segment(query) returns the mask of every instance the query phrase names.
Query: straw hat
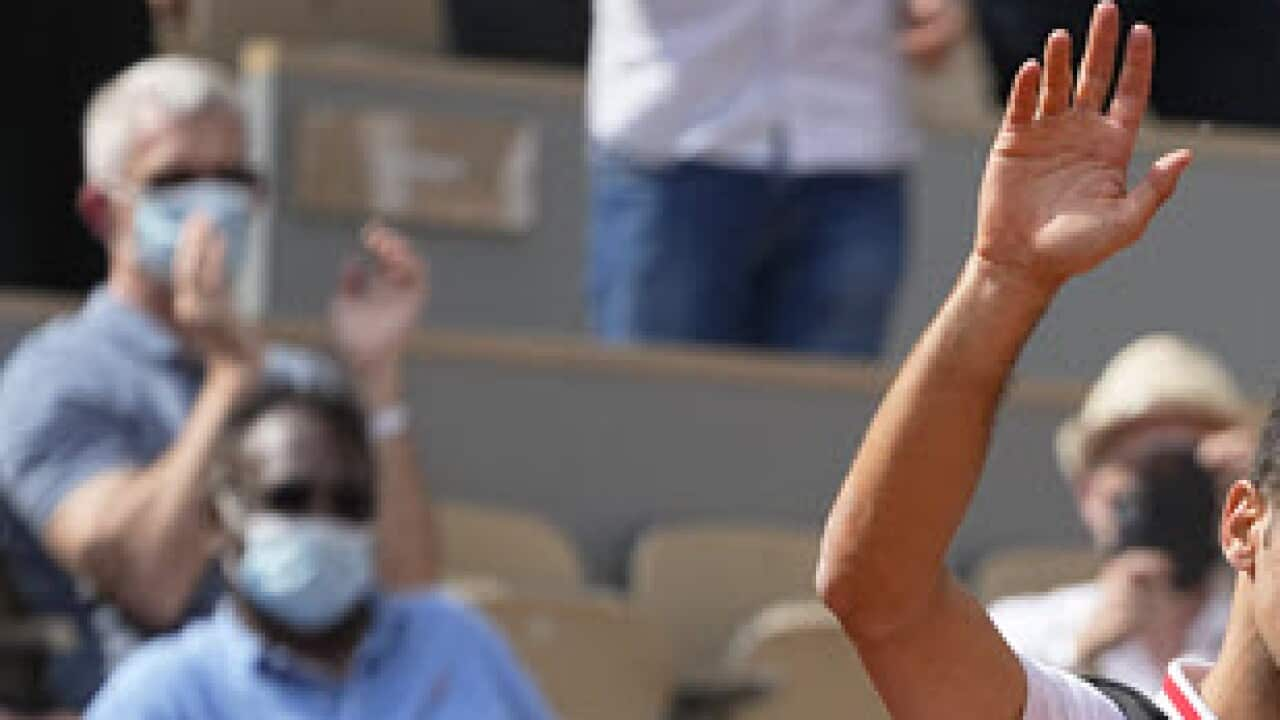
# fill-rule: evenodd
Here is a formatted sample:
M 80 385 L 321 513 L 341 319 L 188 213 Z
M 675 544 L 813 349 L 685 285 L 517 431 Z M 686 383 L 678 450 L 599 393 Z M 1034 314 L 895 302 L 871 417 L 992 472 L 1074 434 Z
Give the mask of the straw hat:
M 1237 384 L 1218 357 L 1176 336 L 1169 334 L 1151 334 L 1132 342 L 1113 358 L 1092 386 L 1077 415 L 1060 425 L 1055 438 L 1055 449 L 1059 468 L 1066 477 L 1074 477 L 1084 469 L 1096 442 L 1105 434 L 1121 425 L 1156 413 L 1173 412 L 1220 420 L 1227 425 L 1247 420 L 1249 407 Z

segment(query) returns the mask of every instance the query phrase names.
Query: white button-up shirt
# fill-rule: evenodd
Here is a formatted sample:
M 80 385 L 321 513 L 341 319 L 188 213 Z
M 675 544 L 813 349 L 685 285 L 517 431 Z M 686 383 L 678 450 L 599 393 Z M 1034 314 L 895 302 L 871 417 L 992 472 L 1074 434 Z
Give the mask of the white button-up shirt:
M 594 142 L 642 161 L 665 162 L 695 159 L 753 168 L 779 163 L 795 173 L 895 169 L 907 164 L 917 151 L 917 136 L 905 97 L 905 64 L 897 48 L 900 0 L 595 0 L 593 37 L 588 76 L 589 127 Z

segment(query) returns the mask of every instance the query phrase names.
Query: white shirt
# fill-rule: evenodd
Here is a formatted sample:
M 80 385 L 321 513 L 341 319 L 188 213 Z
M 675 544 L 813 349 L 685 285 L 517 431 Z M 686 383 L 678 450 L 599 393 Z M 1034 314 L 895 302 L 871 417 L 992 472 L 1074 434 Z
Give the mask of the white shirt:
M 1124 715 L 1106 696 L 1081 679 L 1057 668 L 1053 668 L 1023 657 L 1023 664 L 1027 677 L 1027 699 L 1022 720 L 1125 720 Z M 1199 695 L 1198 688 L 1211 666 L 1201 661 L 1185 659 L 1170 663 L 1165 684 L 1172 689 L 1169 694 L 1162 694 L 1156 698 L 1156 703 L 1170 720 L 1218 720 Z M 1174 694 L 1177 698 L 1177 702 L 1170 699 Z
M 595 0 L 588 82 L 589 127 L 594 142 L 642 161 L 667 162 L 695 159 L 760 168 L 777 162 L 794 172 L 896 169 L 913 158 L 918 144 L 905 96 L 905 67 L 896 46 L 900 0 Z
M 1042 595 L 1013 596 L 996 601 L 988 610 L 991 618 L 1006 640 L 1020 654 L 1041 663 L 1060 668 L 1070 668 L 1076 661 L 1076 642 L 1103 598 L 1101 588 L 1092 582 L 1064 587 Z M 1206 603 L 1193 621 L 1179 655 L 1215 659 L 1219 651 L 1230 611 L 1231 579 L 1226 573 L 1214 575 Z M 1101 654 L 1096 661 L 1097 674 L 1126 684 L 1143 691 L 1153 698 L 1159 696 L 1165 671 L 1141 642 L 1131 639 Z

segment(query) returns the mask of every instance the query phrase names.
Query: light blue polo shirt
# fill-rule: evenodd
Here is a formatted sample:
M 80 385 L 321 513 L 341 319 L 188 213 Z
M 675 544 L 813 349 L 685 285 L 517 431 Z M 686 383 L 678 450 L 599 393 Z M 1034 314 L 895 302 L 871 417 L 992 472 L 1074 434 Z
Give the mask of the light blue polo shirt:
M 203 384 L 204 369 L 165 325 L 99 286 L 76 313 L 53 320 L 29 334 L 9 356 L 0 379 L 0 534 L 7 571 L 32 612 L 74 615 L 80 627 L 83 642 L 75 653 L 54 658 L 46 688 L 64 705 L 81 708 L 101 682 L 104 673 L 137 644 L 141 635 L 118 610 L 86 594 L 55 564 L 37 540 L 53 512 L 68 493 L 101 472 L 144 467 L 154 462 L 175 440 Z M 332 362 L 303 350 L 276 346 L 266 353 L 267 381 L 312 386 L 340 383 L 340 375 Z M 221 589 L 213 572 L 188 609 L 190 617 L 209 613 Z
M 213 618 L 194 622 L 178 634 L 150 642 L 131 657 L 107 683 L 86 712 L 85 720 L 496 720 L 542 720 L 554 717 L 506 644 L 480 616 L 438 593 L 384 596 L 375 601 L 372 621 L 345 678 L 335 679 L 317 672 L 282 648 L 269 646 L 241 621 L 231 602 L 222 602 Z

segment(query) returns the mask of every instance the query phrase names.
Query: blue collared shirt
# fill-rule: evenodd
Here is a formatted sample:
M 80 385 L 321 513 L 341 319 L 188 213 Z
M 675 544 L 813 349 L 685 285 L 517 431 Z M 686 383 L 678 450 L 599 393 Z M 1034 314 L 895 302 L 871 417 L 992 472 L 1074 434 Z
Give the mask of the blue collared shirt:
M 203 383 L 203 368 L 166 326 L 99 286 L 77 313 L 53 320 L 27 336 L 7 360 L 0 382 L 0 523 L 8 571 L 32 612 L 74 615 L 81 627 L 82 643 L 75 655 L 57 657 L 50 671 L 49 690 L 65 705 L 82 706 L 101 682 L 103 671 L 135 646 L 140 634 L 113 608 L 78 590 L 74 581 L 58 568 L 37 540 L 55 509 L 67 494 L 102 472 L 144 467 L 154 462 L 175 440 Z M 327 384 L 340 381 L 334 366 L 304 351 L 276 347 L 267 352 L 267 376 L 273 381 L 307 384 Z M 220 588 L 213 574 L 192 603 L 191 615 L 208 614 Z
M 478 614 L 437 593 L 383 596 L 375 601 L 371 623 L 344 679 L 324 676 L 280 647 L 272 647 L 245 625 L 230 602 L 221 603 L 214 617 L 192 623 L 180 633 L 147 643 L 110 679 L 88 709 L 84 720 L 243 720 L 247 718 L 293 720 L 542 720 L 554 717 L 504 641 Z

